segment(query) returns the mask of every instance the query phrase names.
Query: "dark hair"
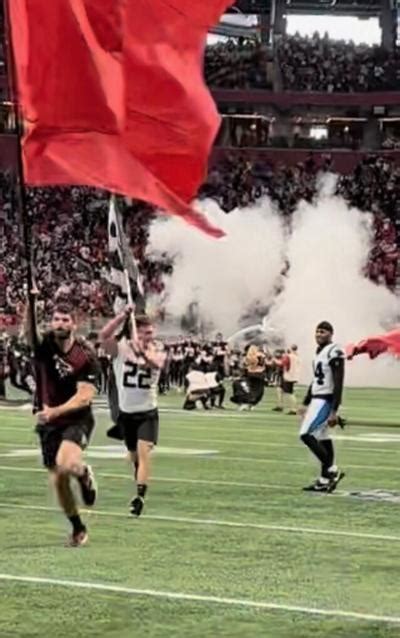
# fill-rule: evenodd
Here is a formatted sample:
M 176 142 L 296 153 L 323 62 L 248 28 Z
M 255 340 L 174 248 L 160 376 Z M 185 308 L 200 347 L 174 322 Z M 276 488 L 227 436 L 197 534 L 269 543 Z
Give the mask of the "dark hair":
M 54 307 L 52 312 L 52 316 L 53 316 L 57 313 L 59 314 L 70 315 L 75 322 L 76 318 L 76 313 L 72 306 L 66 302 L 58 302 Z
M 323 330 L 329 332 L 333 334 L 334 330 L 333 327 L 331 323 L 327 321 L 321 321 L 317 326 L 317 331 L 318 329 Z
M 153 325 L 151 319 L 146 315 L 142 314 L 136 316 L 136 324 L 137 328 L 148 327 Z

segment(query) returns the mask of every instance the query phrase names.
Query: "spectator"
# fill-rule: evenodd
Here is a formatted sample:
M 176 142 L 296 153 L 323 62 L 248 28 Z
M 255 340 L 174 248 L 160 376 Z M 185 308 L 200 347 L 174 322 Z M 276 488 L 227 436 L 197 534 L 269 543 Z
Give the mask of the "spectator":
M 357 45 L 353 42 L 347 42 L 330 39 L 326 34 L 322 37 L 316 32 L 311 38 L 298 35 L 290 36 L 283 36 L 280 40 L 277 47 L 277 54 L 282 76 L 284 90 L 297 91 L 342 92 L 346 93 L 355 92 L 378 91 L 397 91 L 400 79 L 400 55 L 395 52 L 389 52 L 382 47 L 378 46 Z
M 236 40 L 230 40 L 207 47 L 205 55 L 205 74 L 208 85 L 212 88 L 239 89 L 271 89 L 271 83 L 268 79 L 268 55 L 266 46 L 254 39 L 246 39 L 241 37 Z

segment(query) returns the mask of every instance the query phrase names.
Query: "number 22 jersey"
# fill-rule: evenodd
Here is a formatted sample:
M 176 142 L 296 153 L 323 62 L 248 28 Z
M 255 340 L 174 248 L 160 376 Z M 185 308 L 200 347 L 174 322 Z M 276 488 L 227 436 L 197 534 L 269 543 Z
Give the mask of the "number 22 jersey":
M 118 394 L 119 409 L 125 413 L 139 413 L 151 411 L 157 408 L 157 399 L 158 383 L 160 371 L 147 365 L 144 359 L 136 356 L 125 337 L 118 342 L 118 353 L 113 362 L 113 366 Z
M 335 344 L 329 343 L 317 351 L 313 361 L 313 372 L 314 374 L 311 389 L 311 393 L 312 397 L 328 397 L 332 395 L 334 391 L 334 379 L 332 369 L 332 361 L 345 358 L 345 354 L 342 348 Z

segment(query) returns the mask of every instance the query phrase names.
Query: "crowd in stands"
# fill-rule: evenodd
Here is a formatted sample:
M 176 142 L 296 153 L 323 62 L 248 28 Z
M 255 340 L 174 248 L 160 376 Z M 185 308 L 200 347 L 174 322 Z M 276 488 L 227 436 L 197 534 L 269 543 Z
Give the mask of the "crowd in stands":
M 317 33 L 310 38 L 298 35 L 282 37 L 277 48 L 279 65 L 281 70 L 284 89 L 295 91 L 352 92 L 379 91 L 398 90 L 400 78 L 400 54 L 391 53 L 379 46 L 356 45 L 355 43 L 333 40 L 326 35 L 322 37 Z
M 105 192 L 89 188 L 69 188 L 27 189 L 27 200 L 33 239 L 33 261 L 35 265 L 35 280 L 44 304 L 42 310 L 47 313 L 54 302 L 66 299 L 75 304 L 84 316 L 107 316 L 111 312 L 112 290 L 108 280 L 108 248 L 107 221 L 109 197 Z M 25 279 L 24 245 L 15 205 L 11 200 L 13 189 L 9 175 L 0 174 L 0 314 L 21 315 L 25 291 L 22 283 Z M 154 262 L 144 256 L 153 211 L 147 204 L 123 202 L 122 206 L 126 219 L 126 229 L 134 254 L 140 261 L 146 291 L 158 293 L 163 290 L 162 273 L 169 268 L 162 262 Z
M 272 87 L 269 75 L 269 60 L 266 46 L 255 40 L 249 40 L 242 37 L 237 40 L 230 40 L 207 47 L 205 55 L 205 74 L 208 85 L 212 88 L 237 89 L 271 89 Z
M 41 293 L 43 311 L 49 312 L 55 300 L 67 299 L 77 305 L 84 316 L 108 316 L 112 311 L 112 291 L 108 279 L 107 228 L 108 196 L 103 192 L 87 188 L 35 189 L 28 191 L 28 208 L 30 212 L 33 236 L 33 254 L 37 285 Z M 318 168 L 311 154 L 306 161 L 293 166 L 277 165 L 249 161 L 245 158 L 227 158 L 211 169 L 200 196 L 214 198 L 226 213 L 238 207 L 245 207 L 267 194 L 275 203 L 290 225 L 290 218 L 300 200 L 312 201 L 316 193 L 319 172 L 331 170 L 331 160 L 328 154 L 323 165 Z M 341 176 L 337 183 L 337 192 L 356 208 L 374 213 L 375 241 L 366 273 L 371 279 L 395 289 L 400 240 L 400 168 L 377 155 L 365 158 L 350 175 Z M 11 178 L 3 174 L 0 178 L 0 315 L 21 315 L 25 296 L 23 246 L 19 224 L 11 197 Z M 148 205 L 141 203 L 125 203 L 126 231 L 134 253 L 140 264 L 147 292 L 161 293 L 163 289 L 163 274 L 171 272 L 171 264 L 166 257 L 156 262 L 145 255 L 153 213 Z
M 112 290 L 108 282 L 107 223 L 109 195 L 96 189 L 71 187 L 27 190 L 28 211 L 33 238 L 32 242 L 36 281 L 42 300 L 42 311 L 47 314 L 55 300 L 66 298 L 77 306 L 86 317 L 108 316 L 112 311 Z M 364 91 L 397 89 L 400 85 L 400 56 L 377 47 L 358 46 L 315 35 L 311 38 L 283 36 L 276 47 L 284 88 L 288 90 L 315 91 Z M 268 195 L 288 221 L 300 200 L 312 201 L 316 194 L 318 173 L 332 169 L 331 156 L 327 154 L 322 166 L 317 166 L 311 153 L 307 160 L 294 166 L 250 160 L 245 155 L 228 157 L 211 168 L 199 196 L 213 198 L 226 213 L 238 207 L 247 207 L 264 195 Z M 372 280 L 395 289 L 400 240 L 400 167 L 378 156 L 364 158 L 353 173 L 338 179 L 337 190 L 352 206 L 374 213 L 375 241 L 366 273 Z M 206 51 L 206 78 L 211 87 L 237 89 L 271 89 L 271 62 L 267 48 L 255 40 L 240 38 L 208 47 Z M 24 247 L 11 176 L 0 172 L 0 316 L 20 317 L 23 312 L 25 271 Z M 150 260 L 146 253 L 153 210 L 147 204 L 121 200 L 126 222 L 126 232 L 142 272 L 146 292 L 163 293 L 163 274 L 171 272 L 171 264 L 165 255 L 158 261 Z M 234 117 L 226 113 L 225 128 L 221 130 L 221 144 L 238 146 L 267 146 L 270 142 L 270 122 L 261 115 L 239 114 Z M 383 146 L 387 148 L 400 148 L 399 133 L 394 127 L 388 131 Z M 304 144 L 301 129 L 290 142 L 292 146 Z M 355 143 L 352 137 L 348 144 L 351 148 Z M 0 44 L 0 74 L 2 53 Z
M 111 311 L 112 291 L 108 282 L 107 227 L 108 197 L 100 190 L 76 188 L 36 189 L 28 193 L 28 206 L 31 213 L 36 281 L 44 303 L 43 311 L 49 311 L 54 301 L 66 298 L 76 304 L 84 316 L 108 316 Z M 300 200 L 312 201 L 315 196 L 318 170 L 311 154 L 307 161 L 292 167 L 253 162 L 243 158 L 228 158 L 210 170 L 209 177 L 201 192 L 201 196 L 214 198 L 227 214 L 235 208 L 248 206 L 264 195 L 271 197 L 288 221 Z M 351 205 L 374 214 L 375 244 L 370 256 L 367 273 L 370 278 L 391 288 L 395 287 L 399 254 L 400 222 L 400 170 L 384 159 L 372 156 L 362 161 L 350 175 L 342 176 L 338 181 L 337 190 Z M 24 274 L 23 244 L 16 212 L 10 198 L 11 184 L 8 176 L 0 175 L 0 224 L 2 232 L 0 238 L 0 315 L 21 315 L 25 292 L 23 288 Z M 163 274 L 171 271 L 171 265 L 167 259 L 156 262 L 149 259 L 145 254 L 152 217 L 152 210 L 144 203 L 126 204 L 126 231 L 135 255 L 140 262 L 147 292 L 161 293 L 163 289 Z M 330 170 L 331 164 L 328 155 L 321 170 Z
M 389 52 L 381 46 L 371 46 L 330 39 L 326 33 L 323 37 L 316 33 L 311 37 L 303 37 L 298 34 L 278 37 L 274 54 L 268 52 L 267 47 L 256 40 L 233 39 L 207 47 L 205 61 L 205 71 L 207 82 L 212 88 L 239 89 L 271 89 L 274 75 L 272 70 L 273 58 L 280 71 L 283 89 L 291 91 L 341 92 L 394 91 L 398 90 L 400 79 L 400 52 Z
M 332 170 L 331 156 L 327 154 L 321 166 L 317 166 L 311 154 L 305 162 L 292 166 L 279 165 L 273 166 L 234 157 L 228 157 L 211 171 L 202 192 L 204 196 L 213 197 L 226 213 L 237 207 L 247 206 L 264 194 L 269 196 L 278 206 L 282 214 L 286 216 L 290 223 L 290 217 L 300 200 L 312 201 L 317 191 L 317 179 L 320 173 Z M 368 156 L 359 163 L 351 174 L 341 177 L 337 184 L 337 193 L 342 196 L 353 206 L 363 211 L 372 212 L 374 216 L 374 246 L 370 256 L 366 274 L 374 281 L 394 289 L 396 285 L 400 243 L 400 202 L 398 196 L 400 189 L 400 167 L 379 156 Z

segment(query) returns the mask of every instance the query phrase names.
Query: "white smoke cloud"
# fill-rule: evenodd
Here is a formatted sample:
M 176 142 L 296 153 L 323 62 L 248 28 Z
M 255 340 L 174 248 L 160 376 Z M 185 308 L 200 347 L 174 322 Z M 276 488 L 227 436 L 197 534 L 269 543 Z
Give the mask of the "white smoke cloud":
M 225 230 L 227 236 L 219 240 L 210 238 L 176 218 L 160 218 L 151 227 L 150 246 L 152 252 L 166 252 L 174 257 L 174 272 L 172 278 L 166 277 L 166 309 L 173 315 L 179 317 L 184 313 L 191 302 L 197 301 L 203 319 L 213 323 L 215 329 L 227 336 L 238 329 L 240 318 L 247 309 L 259 299 L 266 304 L 274 298 L 274 288 L 283 264 L 284 230 L 280 215 L 276 213 L 269 200 L 265 199 L 256 205 L 226 214 L 212 201 L 203 202 L 201 207 L 215 224 Z
M 293 216 L 290 235 L 285 232 L 280 215 L 276 213 L 268 198 L 264 198 L 258 205 L 224 214 L 214 202 L 207 201 L 202 206 L 211 220 L 226 231 L 228 237 L 215 241 L 175 218 L 161 218 L 152 225 L 150 243 L 151 251 L 165 252 L 174 257 L 174 274 L 164 280 L 167 286 L 166 310 L 179 318 L 191 302 L 197 301 L 203 317 L 228 336 L 238 329 L 240 318 L 255 301 L 260 300 L 267 305 L 273 301 L 275 287 L 286 256 L 291 264 L 283 292 L 276 299 L 263 325 L 275 328 L 282 334 L 286 344 L 296 343 L 303 360 L 302 381 L 309 383 L 312 357 L 315 350 L 314 335 L 315 325 L 322 320 L 329 320 L 335 327 L 335 341 L 344 345 L 387 330 L 400 314 L 399 299 L 383 286 L 378 286 L 365 278 L 363 272 L 372 243 L 372 216 L 348 207 L 342 198 L 333 196 L 336 177 L 331 175 L 322 179 L 318 201 L 312 205 L 302 202 Z M 360 356 L 347 364 L 346 385 L 398 386 L 399 363 L 388 355 L 370 362 L 367 356 Z
M 385 286 L 379 286 L 366 279 L 363 273 L 372 243 L 372 216 L 348 207 L 342 198 L 331 196 L 330 179 L 323 184 L 318 201 L 313 205 L 302 202 L 293 217 L 291 234 L 288 240 L 287 252 L 290 268 L 283 293 L 277 298 L 276 303 L 264 323 L 276 326 L 283 332 L 286 343 L 294 342 L 298 344 L 304 360 L 303 381 L 309 379 L 311 358 L 315 347 L 313 336 L 315 327 L 320 320 L 328 320 L 335 326 L 335 340 L 343 345 L 382 332 L 399 313 L 399 300 Z M 398 384 L 398 364 L 390 356 L 371 361 L 363 355 L 347 365 L 347 381 L 349 385 L 389 386 Z

